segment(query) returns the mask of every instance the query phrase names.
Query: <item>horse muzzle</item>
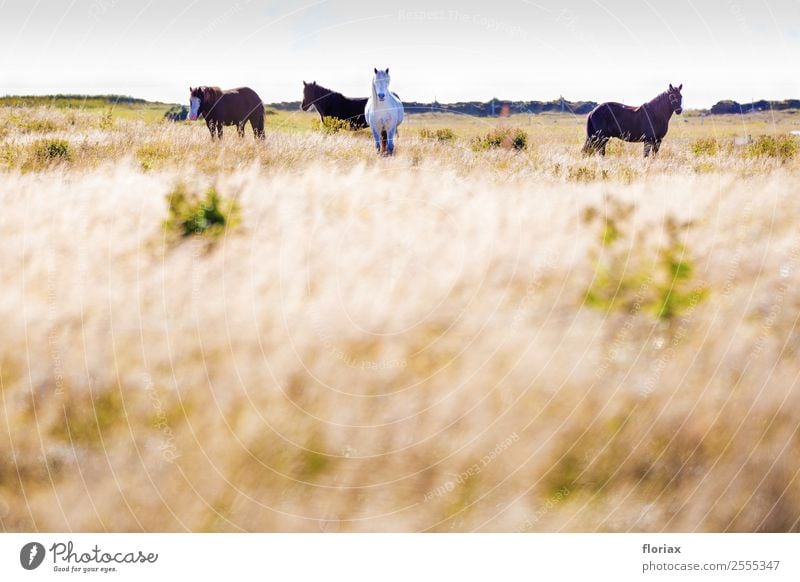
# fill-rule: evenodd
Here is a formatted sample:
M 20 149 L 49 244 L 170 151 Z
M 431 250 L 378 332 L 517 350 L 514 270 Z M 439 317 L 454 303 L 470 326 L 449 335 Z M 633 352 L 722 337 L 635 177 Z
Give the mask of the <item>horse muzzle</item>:
M 682 108 L 679 108 L 675 110 L 675 112 L 677 115 L 681 115 L 683 110 Z
M 189 120 L 194 121 L 198 119 L 198 115 L 196 114 L 189 114 L 188 116 Z
M 380 93 L 377 95 L 380 101 L 384 101 L 385 99 L 385 95 L 384 93 Z

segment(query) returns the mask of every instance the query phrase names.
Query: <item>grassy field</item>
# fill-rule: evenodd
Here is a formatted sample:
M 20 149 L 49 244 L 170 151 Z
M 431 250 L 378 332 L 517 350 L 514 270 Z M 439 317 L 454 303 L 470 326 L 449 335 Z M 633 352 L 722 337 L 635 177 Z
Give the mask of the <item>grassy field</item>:
M 566 115 L 517 116 L 497 121 L 436 114 L 409 116 L 400 131 L 395 158 L 376 158 L 369 133 L 315 131 L 314 113 L 284 112 L 268 115 L 266 141 L 241 140 L 227 127 L 223 143 L 212 143 L 203 123 L 165 123 L 155 114 L 19 103 L 0 108 L 0 282 L 0 527 L 6 531 L 800 531 L 800 385 L 800 232 L 800 152 L 798 115 L 761 113 L 742 117 L 675 117 L 658 159 L 642 160 L 641 145 L 614 143 L 606 159 L 581 157 L 584 119 Z M 517 149 L 487 133 L 521 134 Z

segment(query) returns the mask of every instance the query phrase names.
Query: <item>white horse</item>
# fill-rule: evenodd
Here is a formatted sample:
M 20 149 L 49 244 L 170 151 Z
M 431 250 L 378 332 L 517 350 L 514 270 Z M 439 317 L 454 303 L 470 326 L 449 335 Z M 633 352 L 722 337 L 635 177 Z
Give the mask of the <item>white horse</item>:
M 394 147 L 394 139 L 398 124 L 402 123 L 404 116 L 404 111 L 402 103 L 397 95 L 389 90 L 390 77 L 388 67 L 385 71 L 374 69 L 374 77 L 372 83 L 372 91 L 365 108 L 365 118 L 372 131 L 378 153 L 384 155 L 393 155 Z

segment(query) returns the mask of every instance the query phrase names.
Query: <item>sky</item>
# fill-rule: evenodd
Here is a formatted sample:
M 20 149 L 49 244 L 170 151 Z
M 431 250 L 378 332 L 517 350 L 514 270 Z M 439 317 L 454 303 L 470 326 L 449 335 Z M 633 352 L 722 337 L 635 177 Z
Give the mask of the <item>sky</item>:
M 494 0 L 372 2 L 337 0 L 266 1 L 260 0 L 0 0 L 0 94 L 119 94 L 170 102 L 187 102 L 189 85 L 252 86 L 265 102 L 301 100 L 303 80 L 316 82 L 350 96 L 367 96 L 374 67 L 390 68 L 393 89 L 406 101 L 527 100 L 550 100 L 562 95 L 572 100 L 645 102 L 672 84 L 683 83 L 684 107 L 705 108 L 722 99 L 740 100 L 800 98 L 800 0 Z

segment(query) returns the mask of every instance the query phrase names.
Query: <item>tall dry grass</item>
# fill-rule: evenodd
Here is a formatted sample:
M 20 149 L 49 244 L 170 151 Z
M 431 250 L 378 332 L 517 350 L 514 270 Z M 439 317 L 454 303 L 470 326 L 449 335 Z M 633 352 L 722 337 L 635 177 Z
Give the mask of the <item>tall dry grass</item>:
M 205 128 L 116 121 L 111 128 L 97 116 L 78 114 L 72 126 L 50 110 L 15 112 L 55 124 L 26 131 L 5 120 L 0 226 L 0 314 L 0 523 L 4 530 L 390 531 L 784 531 L 800 529 L 798 406 L 800 267 L 798 160 L 756 156 L 726 143 L 712 154 L 694 152 L 688 141 L 666 141 L 659 159 L 643 162 L 639 147 L 616 148 L 606 160 L 579 157 L 580 142 L 533 132 L 526 151 L 474 151 L 465 137 L 442 143 L 405 132 L 394 159 L 376 159 L 368 136 L 270 132 L 264 145 L 228 136 L 222 144 L 210 144 Z M 181 236 L 163 229 L 169 195 L 178 185 L 198 195 L 210 186 L 240 208 L 239 222 L 219 236 Z M 37 142 L 66 139 L 70 156 L 37 156 Z

